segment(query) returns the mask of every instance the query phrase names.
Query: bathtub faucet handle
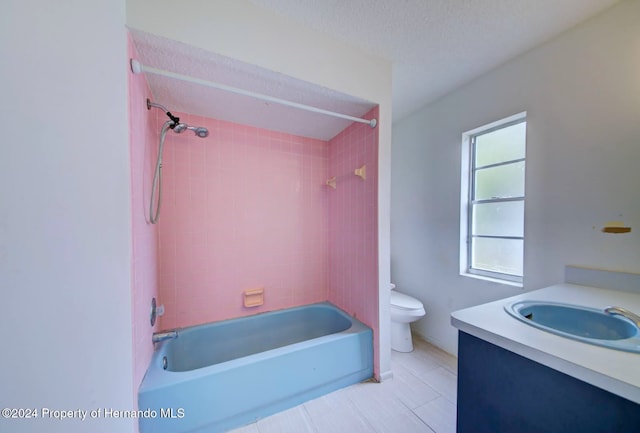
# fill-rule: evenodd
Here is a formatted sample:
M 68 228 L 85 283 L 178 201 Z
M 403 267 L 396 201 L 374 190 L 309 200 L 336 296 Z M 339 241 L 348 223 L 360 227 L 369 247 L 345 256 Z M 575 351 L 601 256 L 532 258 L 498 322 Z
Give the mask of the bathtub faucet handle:
M 178 333 L 177 330 L 167 330 L 169 331 L 164 331 L 153 333 L 152 337 L 152 341 L 154 344 L 163 341 L 171 339 L 174 339 L 178 337 Z

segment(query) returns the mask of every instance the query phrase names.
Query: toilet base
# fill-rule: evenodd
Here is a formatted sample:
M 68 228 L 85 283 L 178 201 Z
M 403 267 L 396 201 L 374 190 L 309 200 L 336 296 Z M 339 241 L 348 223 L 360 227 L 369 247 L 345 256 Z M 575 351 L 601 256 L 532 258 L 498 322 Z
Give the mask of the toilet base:
M 409 323 L 392 322 L 392 320 L 391 325 L 391 349 L 400 352 L 412 352 L 414 348 L 413 347 L 411 331 Z

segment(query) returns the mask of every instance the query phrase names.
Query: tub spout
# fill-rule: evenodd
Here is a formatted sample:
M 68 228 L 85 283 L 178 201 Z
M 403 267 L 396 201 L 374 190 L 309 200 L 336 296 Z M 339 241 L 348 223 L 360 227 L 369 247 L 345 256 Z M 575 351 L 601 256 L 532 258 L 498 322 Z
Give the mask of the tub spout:
M 610 306 L 604 309 L 605 313 L 612 315 L 620 315 L 634 322 L 637 327 L 640 327 L 640 316 L 632 312 L 621 307 L 614 306 Z
M 152 341 L 154 344 L 163 341 L 171 339 L 174 339 L 178 337 L 178 334 L 176 330 L 172 330 L 168 331 L 165 331 L 153 333 L 152 337 Z

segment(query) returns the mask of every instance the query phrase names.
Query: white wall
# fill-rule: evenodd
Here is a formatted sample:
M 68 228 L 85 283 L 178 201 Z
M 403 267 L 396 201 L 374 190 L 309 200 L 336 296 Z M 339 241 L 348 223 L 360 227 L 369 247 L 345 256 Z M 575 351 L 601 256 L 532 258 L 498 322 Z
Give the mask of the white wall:
M 426 304 L 427 315 L 413 329 L 451 353 L 457 353 L 457 331 L 450 325 L 449 314 L 454 310 L 517 294 L 563 281 L 563 267 L 567 264 L 640 272 L 640 81 L 640 1 L 632 0 L 622 3 L 545 44 L 502 66 L 395 124 L 393 134 L 392 178 L 392 276 L 400 290 L 415 295 Z M 461 136 L 463 132 L 522 111 L 528 111 L 525 231 L 525 285 L 524 289 L 459 276 L 459 226 Z M 604 222 L 619 219 L 633 228 L 630 234 L 604 234 L 600 230 Z
M 5 0 L 0 17 L 0 80 L 2 84 L 0 160 L 0 275 L 2 347 L 0 358 L 0 407 L 72 410 L 106 408 L 129 410 L 133 407 L 132 382 L 130 187 L 127 109 L 125 1 L 62 2 Z M 133 420 L 57 420 L 41 418 L 23 421 L 0 418 L 1 432 L 132 432 Z
M 392 117 L 391 100 L 391 65 L 388 61 L 372 56 L 305 26 L 254 6 L 247 1 L 233 0 L 204 1 L 200 0 L 182 1 L 177 9 L 174 0 L 128 0 L 127 5 L 127 25 L 133 28 L 178 41 L 213 52 L 377 103 L 380 107 L 379 138 L 379 243 L 380 317 L 381 371 L 383 375 L 389 370 L 389 296 L 387 288 L 390 278 L 389 256 L 390 252 L 389 218 L 391 122 Z

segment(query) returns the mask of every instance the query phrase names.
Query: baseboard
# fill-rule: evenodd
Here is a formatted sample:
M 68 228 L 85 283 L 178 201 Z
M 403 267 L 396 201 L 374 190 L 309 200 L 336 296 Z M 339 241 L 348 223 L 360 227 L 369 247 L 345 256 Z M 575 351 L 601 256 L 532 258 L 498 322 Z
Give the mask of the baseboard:
M 448 350 L 445 349 L 441 343 L 437 340 L 428 337 L 424 335 L 420 332 L 415 329 L 412 328 L 411 330 L 413 338 L 417 338 L 422 340 L 436 347 L 446 353 L 452 356 L 457 358 L 457 353 L 453 353 Z

